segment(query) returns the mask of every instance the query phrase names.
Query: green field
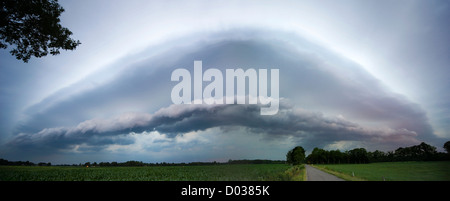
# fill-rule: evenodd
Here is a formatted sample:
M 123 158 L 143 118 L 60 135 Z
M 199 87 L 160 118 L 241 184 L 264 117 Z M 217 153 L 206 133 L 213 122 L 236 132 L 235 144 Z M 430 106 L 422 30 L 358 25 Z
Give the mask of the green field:
M 321 169 L 330 170 L 332 174 L 347 180 L 360 180 L 358 179 L 373 181 L 384 181 L 382 180 L 391 181 L 450 181 L 450 161 L 435 161 L 431 162 L 387 162 L 363 164 L 338 164 L 316 165 L 314 166 Z
M 42 166 L 0 166 L 0 181 L 261 181 L 298 180 L 302 180 L 304 171 L 303 166 L 291 166 L 283 164 L 244 164 L 240 165 L 216 165 L 194 166 L 160 166 L 138 167 L 86 167 Z

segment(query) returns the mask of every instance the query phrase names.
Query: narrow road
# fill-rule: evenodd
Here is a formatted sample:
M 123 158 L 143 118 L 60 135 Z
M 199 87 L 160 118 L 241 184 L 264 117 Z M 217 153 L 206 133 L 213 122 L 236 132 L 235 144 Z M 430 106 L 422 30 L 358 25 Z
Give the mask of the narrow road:
M 344 180 L 335 176 L 317 169 L 308 165 L 305 165 L 307 174 L 307 181 L 344 181 Z

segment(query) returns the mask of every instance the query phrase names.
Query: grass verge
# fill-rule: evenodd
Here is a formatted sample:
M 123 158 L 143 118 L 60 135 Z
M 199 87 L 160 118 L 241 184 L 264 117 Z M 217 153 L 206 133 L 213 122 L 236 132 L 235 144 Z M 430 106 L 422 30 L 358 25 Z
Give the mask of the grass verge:
M 273 181 L 305 181 L 306 175 L 306 171 L 304 165 L 295 165 L 297 166 L 293 166 L 283 172 L 281 172 L 277 174 L 275 174 L 267 178 L 268 180 Z

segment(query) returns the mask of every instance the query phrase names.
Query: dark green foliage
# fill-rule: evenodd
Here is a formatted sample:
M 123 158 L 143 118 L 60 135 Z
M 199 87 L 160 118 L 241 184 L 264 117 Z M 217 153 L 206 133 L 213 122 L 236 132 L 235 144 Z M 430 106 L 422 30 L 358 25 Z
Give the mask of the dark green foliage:
M 291 164 L 296 165 L 302 164 L 305 158 L 305 151 L 303 147 L 299 146 L 296 147 L 288 152 L 286 156 L 287 163 Z
M 353 162 L 354 163 L 367 163 L 369 162 L 368 153 L 365 148 L 355 148 L 355 149 L 348 151 L 349 160 Z
M 377 150 L 373 152 L 369 152 L 363 148 L 358 148 L 354 149 L 344 152 L 337 150 L 333 150 L 329 151 L 318 148 L 314 148 L 312 152 L 306 159 L 306 163 L 321 164 L 329 164 L 352 163 L 386 162 L 405 161 L 428 161 L 449 160 L 449 157 L 444 153 L 440 153 L 436 151 L 436 147 L 427 144 L 423 142 L 421 144 L 403 148 L 402 146 L 394 151 L 385 152 Z
M 447 141 L 444 145 L 443 147 L 449 155 L 450 153 L 450 141 Z
M 0 158 L 0 166 L 8 165 L 9 166 L 35 166 L 35 164 L 31 162 L 27 161 L 23 162 L 25 161 L 10 161 L 3 159 Z
M 228 164 L 284 164 L 285 162 L 286 161 L 278 160 L 265 160 L 261 159 L 251 160 L 231 160 L 231 158 L 228 162 Z
M 421 144 L 409 147 L 402 148 L 402 147 L 398 148 L 394 153 L 394 157 L 396 161 L 422 161 L 433 160 L 433 155 L 437 154 L 436 147 L 434 147 L 423 142 Z
M 312 152 L 306 159 L 307 164 L 308 163 L 322 164 L 335 163 L 350 163 L 351 161 L 349 152 L 342 152 L 339 150 L 333 150 L 329 151 L 322 149 L 316 147 Z
M 58 3 L 57 0 L 0 0 L 1 9 L 0 12 L 0 48 L 6 49 L 8 46 L 7 44 L 16 46 L 9 52 L 19 60 L 26 62 L 33 56 L 38 58 L 49 54 L 56 55 L 60 53 L 60 49 L 67 50 L 73 50 L 81 43 L 70 38 L 72 32 L 68 29 L 61 26 L 59 17 L 64 10 Z

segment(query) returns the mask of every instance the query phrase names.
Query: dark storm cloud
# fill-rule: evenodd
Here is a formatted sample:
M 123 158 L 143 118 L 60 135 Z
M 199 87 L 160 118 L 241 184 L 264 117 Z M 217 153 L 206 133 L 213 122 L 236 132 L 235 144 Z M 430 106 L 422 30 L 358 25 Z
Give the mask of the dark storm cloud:
M 140 133 L 144 131 L 157 131 L 172 137 L 194 131 L 200 131 L 216 127 L 230 127 L 239 126 L 247 129 L 249 133 L 263 133 L 273 137 L 285 137 L 289 136 L 300 137 L 306 137 L 310 140 L 316 138 L 328 141 L 351 140 L 389 143 L 406 142 L 416 142 L 417 133 L 406 129 L 381 129 L 365 128 L 354 123 L 339 117 L 327 117 L 322 114 L 294 108 L 282 101 L 282 106 L 278 115 L 268 116 L 263 116 L 259 114 L 260 106 L 258 105 L 173 105 L 161 109 L 153 114 L 139 113 L 127 113 L 111 119 L 95 119 L 82 122 L 75 127 L 48 128 L 36 133 L 27 134 L 22 133 L 8 144 L 14 147 L 28 147 L 56 149 L 64 149 L 82 143 L 92 146 L 97 146 L 113 144 L 125 144 L 134 142 L 122 142 L 120 136 L 130 133 Z

